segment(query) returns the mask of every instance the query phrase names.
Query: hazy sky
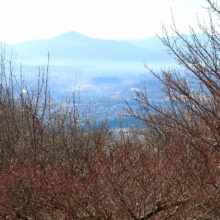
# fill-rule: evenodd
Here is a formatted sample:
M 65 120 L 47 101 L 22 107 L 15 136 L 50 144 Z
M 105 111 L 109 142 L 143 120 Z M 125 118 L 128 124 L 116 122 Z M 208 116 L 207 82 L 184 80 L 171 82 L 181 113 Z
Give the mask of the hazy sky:
M 85 35 L 95 38 L 122 39 L 141 39 L 153 36 L 161 33 L 161 23 L 168 27 L 172 22 L 170 8 L 171 7 L 175 18 L 176 24 L 182 32 L 187 33 L 188 25 L 197 26 L 197 15 L 203 20 L 208 21 L 208 12 L 200 6 L 207 6 L 206 0 L 0 0 L 0 40 L 9 43 L 17 43 L 27 40 L 51 38 L 51 37 L 73 30 Z

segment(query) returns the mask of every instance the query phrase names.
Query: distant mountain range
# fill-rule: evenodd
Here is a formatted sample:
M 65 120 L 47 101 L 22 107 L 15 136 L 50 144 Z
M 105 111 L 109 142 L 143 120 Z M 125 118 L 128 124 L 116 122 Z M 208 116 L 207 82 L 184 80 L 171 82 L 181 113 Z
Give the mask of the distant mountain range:
M 82 60 L 99 61 L 106 61 L 129 62 L 141 62 L 145 60 L 152 62 L 158 62 L 160 61 L 165 62 L 169 61 L 173 59 L 164 52 L 164 47 L 157 38 L 149 38 L 145 40 L 129 41 L 106 40 L 102 39 L 94 39 L 80 34 L 74 31 L 71 31 L 49 39 L 43 40 L 38 40 L 28 41 L 13 45 L 7 44 L 5 46 L 8 52 L 13 49 L 14 54 L 16 51 L 18 59 L 22 58 L 24 63 L 33 63 L 33 61 L 40 62 L 45 62 L 47 52 L 49 51 L 53 63 L 59 63 L 57 64 L 65 63 L 71 65 L 72 61 Z M 152 46 L 151 40 L 157 42 L 154 49 Z M 154 50 L 159 47 L 159 50 Z
M 62 65 L 83 65 L 87 62 L 91 65 L 101 65 L 102 62 L 106 62 L 103 66 L 107 63 L 113 63 L 109 66 L 117 65 L 116 62 L 123 63 L 140 63 L 144 61 L 157 63 L 166 62 L 174 62 L 174 59 L 167 53 L 167 49 L 157 37 L 153 37 L 141 40 L 120 40 L 122 41 L 113 40 L 95 39 L 85 36 L 74 31 L 71 31 L 46 40 L 38 40 L 28 41 L 13 45 L 7 44 L 5 46 L 8 53 L 13 50 L 17 55 L 18 60 L 22 60 L 23 63 L 28 65 L 46 63 L 47 55 L 48 51 L 49 51 L 52 64 L 57 66 Z M 201 38 L 203 35 L 197 35 Z

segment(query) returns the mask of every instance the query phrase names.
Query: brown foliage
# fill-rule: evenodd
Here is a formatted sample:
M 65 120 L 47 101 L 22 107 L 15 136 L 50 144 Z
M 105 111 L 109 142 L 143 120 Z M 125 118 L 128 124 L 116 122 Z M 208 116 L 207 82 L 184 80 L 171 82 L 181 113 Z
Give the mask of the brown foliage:
M 220 107 L 220 90 L 219 57 L 220 41 L 219 36 L 211 19 L 211 28 L 198 24 L 206 36 L 202 42 L 191 28 L 191 40 L 178 32 L 174 25 L 173 31 L 177 36 L 171 41 L 165 28 L 162 41 L 175 56 L 178 64 L 185 69 L 185 75 L 181 74 L 176 70 L 162 70 L 162 74 L 157 74 L 150 70 L 160 82 L 166 95 L 167 104 L 166 108 L 149 103 L 146 92 L 138 91 L 135 99 L 141 107 L 139 111 L 133 110 L 128 103 L 127 110 L 131 115 L 141 120 L 147 127 L 139 129 L 139 133 L 125 137 L 122 131 L 119 140 L 115 140 L 112 133 L 104 126 L 93 128 L 87 122 L 83 127 L 78 124 L 80 109 L 76 102 L 76 93 L 58 106 L 52 101 L 48 88 L 49 67 L 39 68 L 37 82 L 29 87 L 21 74 L 20 79 L 13 76 L 12 62 L 7 63 L 3 55 L 1 59 L 0 110 L 0 219 L 134 219 L 138 220 L 151 219 L 219 219 L 220 213 Z M 220 15 L 217 4 L 208 0 L 211 10 Z M 142 137 L 137 141 L 132 138 Z
M 134 117 L 140 119 L 143 123 L 147 125 L 146 140 L 152 147 L 156 148 L 158 153 L 162 153 L 162 159 L 165 164 L 162 168 L 170 170 L 170 177 L 165 181 L 169 181 L 172 187 L 167 196 L 165 196 L 166 189 L 161 185 L 163 196 L 166 200 L 160 204 L 168 211 L 169 204 L 175 204 L 178 208 L 168 213 L 166 219 L 173 216 L 174 219 L 219 219 L 220 214 L 219 211 L 220 202 L 219 197 L 219 187 L 220 135 L 220 127 L 219 106 L 220 94 L 219 55 L 220 43 L 219 34 L 215 28 L 214 23 L 210 17 L 210 28 L 199 23 L 199 27 L 204 32 L 203 41 L 194 33 L 193 28 L 190 28 L 191 38 L 188 38 L 177 30 L 174 23 L 172 30 L 176 36 L 172 39 L 168 36 L 168 32 L 163 26 L 164 36 L 161 40 L 166 47 L 175 55 L 177 63 L 186 71 L 183 75 L 180 71 L 174 69 L 162 70 L 162 74 L 157 74 L 150 70 L 153 75 L 157 78 L 163 87 L 163 90 L 166 96 L 164 102 L 167 102 L 166 108 L 152 104 L 148 100 L 146 92 L 137 92 L 135 99 L 139 104 L 141 111 L 135 111 L 128 105 L 127 111 Z M 216 3 L 208 0 L 210 7 L 219 17 L 219 11 Z

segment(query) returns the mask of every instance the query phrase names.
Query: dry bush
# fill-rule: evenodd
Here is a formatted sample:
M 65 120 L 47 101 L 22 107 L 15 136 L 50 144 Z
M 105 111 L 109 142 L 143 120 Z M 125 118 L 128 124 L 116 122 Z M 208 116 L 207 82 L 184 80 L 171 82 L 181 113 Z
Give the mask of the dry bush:
M 163 169 L 170 169 L 169 177 L 164 179 L 158 187 L 161 191 L 162 197 L 158 196 L 157 198 L 164 210 L 160 211 L 167 214 L 162 218 L 155 214 L 154 219 L 219 219 L 220 213 L 220 201 L 219 194 L 220 178 L 219 174 L 220 148 L 220 119 L 219 114 L 220 104 L 220 71 L 219 58 L 220 40 L 218 31 L 215 28 L 215 24 L 210 16 L 210 28 L 199 23 L 200 28 L 204 34 L 202 40 L 195 34 L 193 28 L 190 27 L 191 39 L 188 38 L 177 30 L 174 22 L 172 30 L 176 36 L 171 39 L 168 35 L 168 31 L 163 27 L 164 33 L 164 37 L 160 38 L 163 43 L 175 57 L 178 65 L 184 69 L 186 73 L 182 74 L 178 69 L 163 69 L 161 74 L 157 74 L 149 69 L 152 74 L 158 79 L 161 84 L 166 97 L 164 101 L 167 103 L 166 107 L 157 106 L 150 102 L 147 97 L 147 93 L 143 91 L 137 92 L 135 99 L 138 103 L 140 107 L 140 111 L 135 111 L 128 105 L 127 110 L 132 116 L 141 120 L 147 127 L 145 131 L 145 136 L 147 141 L 150 146 L 156 149 L 162 160 L 163 165 Z M 211 0 L 207 0 L 212 11 L 219 17 L 220 13 L 217 3 Z M 170 191 L 166 195 L 166 181 L 170 182 Z M 175 210 L 169 209 L 172 204 L 179 208 Z M 162 178 L 158 174 L 157 179 Z
M 2 55 L 1 62 L 0 115 L 0 215 L 2 219 L 131 219 L 139 220 L 152 219 L 158 220 L 164 219 L 220 219 L 220 118 L 219 114 L 220 104 L 220 93 L 219 54 L 220 44 L 219 35 L 211 19 L 210 28 L 199 24 L 205 35 L 204 41 L 201 41 L 191 28 L 191 36 L 190 40 L 176 30 L 175 24 L 173 30 L 177 36 L 171 41 L 165 28 L 162 41 L 176 57 L 177 63 L 186 70 L 185 74 L 181 74 L 175 69 L 162 70 L 161 74 L 152 73 L 160 82 L 168 100 L 166 108 L 154 105 L 148 101 L 147 93 L 139 91 L 135 98 L 140 107 L 140 111 L 133 110 L 128 103 L 127 110 L 131 115 L 141 120 L 147 127 L 139 129 L 139 133 L 126 136 L 121 129 L 119 140 L 115 140 L 112 132 L 104 125 L 96 128 L 87 123 L 83 127 L 78 124 L 79 116 L 83 110 L 76 103 L 76 92 L 57 107 L 51 98 L 48 87 L 48 65 L 44 69 L 39 68 L 37 82 L 29 87 L 21 74 L 20 78 L 14 77 L 12 62 L 7 63 Z M 207 0 L 212 11 L 220 14 L 217 4 Z

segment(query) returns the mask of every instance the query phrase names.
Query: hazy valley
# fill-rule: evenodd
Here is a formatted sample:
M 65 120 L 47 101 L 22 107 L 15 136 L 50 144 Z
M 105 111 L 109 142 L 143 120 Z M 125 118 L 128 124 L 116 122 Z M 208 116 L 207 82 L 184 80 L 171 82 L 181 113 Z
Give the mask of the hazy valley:
M 119 111 L 122 115 L 126 115 L 123 109 L 125 106 L 125 101 L 128 101 L 134 108 L 136 104 L 132 98 L 135 96 L 135 91 L 140 91 L 144 89 L 144 83 L 146 83 L 146 88 L 150 100 L 156 103 L 161 102 L 164 97 L 159 84 L 155 78 L 150 74 L 145 65 L 159 72 L 161 67 L 167 67 L 173 65 L 175 61 L 172 56 L 167 53 L 167 49 L 157 37 L 148 38 L 144 40 L 120 40 L 122 41 L 111 40 L 95 39 L 84 36 L 76 32 L 72 31 L 46 40 L 36 40 L 23 42 L 19 44 L 11 45 L 2 43 L 2 48 L 8 58 L 13 57 L 14 63 L 14 74 L 18 76 L 20 71 L 20 65 L 22 65 L 22 71 L 26 77 L 26 81 L 32 82 L 36 77 L 39 65 L 46 65 L 48 61 L 48 55 L 49 53 L 50 76 L 49 85 L 51 94 L 55 101 L 60 102 L 64 96 L 68 95 L 73 91 L 77 91 L 80 98 L 80 104 L 83 105 L 90 102 L 99 106 L 97 111 L 99 119 L 108 115 L 108 120 L 111 121 L 118 117 Z

